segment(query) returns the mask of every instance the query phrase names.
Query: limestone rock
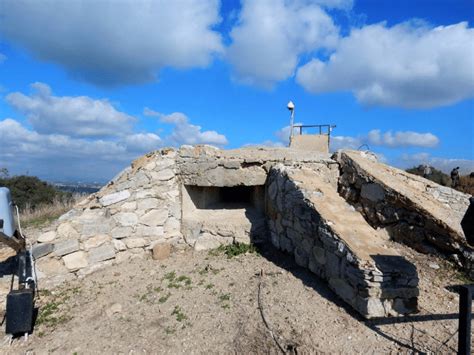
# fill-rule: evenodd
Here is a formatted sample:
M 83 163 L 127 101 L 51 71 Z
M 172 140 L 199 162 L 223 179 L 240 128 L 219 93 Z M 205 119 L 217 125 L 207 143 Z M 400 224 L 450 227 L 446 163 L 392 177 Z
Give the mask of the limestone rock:
M 112 217 L 122 226 L 133 226 L 137 224 L 138 222 L 138 218 L 136 214 L 131 212 L 123 212 L 115 215 Z
M 54 249 L 54 245 L 50 243 L 40 243 L 42 244 L 37 244 L 32 247 L 32 255 L 35 260 L 36 260 L 51 253 Z
M 59 238 L 71 239 L 75 239 L 79 238 L 79 234 L 76 230 L 71 224 L 66 222 L 60 225 L 59 226 L 57 230 L 57 234 Z
M 164 260 L 168 258 L 171 252 L 171 245 L 167 243 L 159 243 L 155 245 L 154 245 L 152 249 L 152 258 L 155 260 Z
M 124 241 L 128 249 L 137 248 L 141 248 L 145 247 L 148 243 L 147 243 L 146 239 L 142 238 L 128 238 L 124 240 Z
M 57 235 L 55 231 L 50 231 L 40 235 L 37 240 L 38 243 L 47 243 L 51 242 L 55 240 Z
M 43 258 L 39 260 L 38 260 L 35 265 L 36 265 L 37 269 L 42 272 L 48 276 L 57 275 L 63 274 L 68 272 L 63 263 L 59 260 L 55 258 Z
M 79 241 L 75 239 L 69 239 L 71 240 L 67 240 L 56 243 L 54 247 L 54 252 L 56 256 L 63 256 L 74 252 L 78 250 L 79 250 Z
M 202 233 L 197 239 L 194 245 L 194 249 L 197 251 L 208 250 L 216 248 L 223 244 L 223 239 L 225 238 L 214 236 L 208 233 Z
M 115 256 L 115 247 L 110 244 L 104 244 L 104 245 L 91 249 L 88 254 L 89 255 L 88 260 L 90 264 L 94 264 L 98 262 L 114 258 Z
M 115 227 L 111 232 L 111 234 L 112 238 L 119 239 L 125 238 L 131 236 L 133 233 L 133 229 L 130 227 Z
M 110 194 L 104 196 L 99 199 L 100 203 L 104 206 L 108 206 L 122 201 L 127 199 L 130 197 L 130 193 L 128 190 L 125 190 Z
M 161 209 L 159 210 L 153 210 L 147 213 L 140 218 L 140 223 L 149 226 L 161 226 L 164 224 L 168 217 L 168 210 L 166 209 Z
M 101 234 L 103 235 L 99 235 L 92 237 L 91 237 L 85 240 L 83 244 L 84 249 L 87 250 L 98 247 L 99 246 L 110 240 L 110 237 L 107 235 L 105 235 Z
M 87 256 L 86 252 L 82 251 L 77 251 L 77 252 L 64 256 L 63 259 L 65 266 L 71 271 L 75 271 L 77 270 L 88 266 Z
M 118 239 L 114 239 L 113 242 L 114 247 L 116 251 L 123 251 L 127 249 L 126 245 L 123 241 Z

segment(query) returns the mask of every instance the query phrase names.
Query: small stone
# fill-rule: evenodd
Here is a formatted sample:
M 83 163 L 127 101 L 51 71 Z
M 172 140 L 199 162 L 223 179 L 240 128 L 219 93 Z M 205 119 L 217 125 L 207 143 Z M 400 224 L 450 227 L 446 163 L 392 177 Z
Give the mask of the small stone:
M 130 249 L 135 248 L 141 248 L 145 247 L 148 243 L 147 242 L 144 238 L 128 238 L 124 240 L 127 247 L 128 248 Z
M 441 269 L 440 268 L 440 266 L 438 264 L 434 263 L 430 263 L 429 266 L 431 268 L 435 270 Z
M 76 252 L 65 256 L 63 258 L 65 265 L 70 271 L 74 271 L 85 267 L 88 265 L 87 257 L 86 256 L 86 252 L 82 251 L 81 251 Z
M 114 304 L 108 308 L 107 308 L 105 312 L 108 317 L 110 317 L 117 313 L 121 313 L 122 311 L 122 305 L 118 303 L 116 303 Z
M 123 251 L 127 249 L 126 245 L 123 241 L 118 239 L 114 239 L 113 242 L 114 247 L 116 251 Z
M 155 260 L 163 260 L 167 259 L 170 255 L 171 251 L 171 245 L 166 243 L 160 243 L 155 245 L 152 249 L 152 258 Z
M 55 231 L 50 231 L 40 235 L 37 240 L 38 243 L 47 243 L 51 242 L 55 239 L 57 235 Z
M 56 243 L 54 248 L 54 252 L 56 256 L 63 256 L 74 252 L 78 250 L 79 250 L 79 241 L 74 239 L 72 240 L 67 240 L 60 242 Z
M 152 174 L 152 178 L 153 180 L 166 181 L 172 179 L 175 175 L 175 173 L 170 169 L 165 169 L 158 172 L 153 172 Z

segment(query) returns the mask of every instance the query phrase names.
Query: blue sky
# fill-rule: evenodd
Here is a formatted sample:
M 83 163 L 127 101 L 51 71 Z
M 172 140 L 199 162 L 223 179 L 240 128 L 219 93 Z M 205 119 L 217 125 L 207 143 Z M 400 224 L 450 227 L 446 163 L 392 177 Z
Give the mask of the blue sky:
M 364 0 L 234 0 L 120 1 L 0 0 L 0 167 L 6 167 L 14 174 L 31 174 L 50 180 L 106 181 L 140 155 L 163 146 L 206 143 L 229 149 L 251 144 L 277 146 L 286 144 L 289 119 L 286 102 L 295 101 L 295 120 L 307 124 L 335 124 L 332 149 L 368 146 L 390 164 L 403 168 L 426 163 L 447 171 L 458 165 L 465 172 L 474 171 L 474 2 L 457 0 L 402 0 L 396 1 Z

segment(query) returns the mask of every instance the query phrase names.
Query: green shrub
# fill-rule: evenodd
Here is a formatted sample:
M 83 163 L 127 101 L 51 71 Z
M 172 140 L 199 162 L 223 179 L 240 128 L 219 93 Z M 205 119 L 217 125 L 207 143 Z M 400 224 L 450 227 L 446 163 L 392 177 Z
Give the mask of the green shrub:
M 72 199 L 72 194 L 60 191 L 54 187 L 36 177 L 23 175 L 19 176 L 7 177 L 4 173 L 0 179 L 0 186 L 6 187 L 10 189 L 14 203 L 22 210 L 26 208 L 34 209 L 42 205 L 49 204 L 54 204 L 52 203 L 59 200 L 66 202 Z

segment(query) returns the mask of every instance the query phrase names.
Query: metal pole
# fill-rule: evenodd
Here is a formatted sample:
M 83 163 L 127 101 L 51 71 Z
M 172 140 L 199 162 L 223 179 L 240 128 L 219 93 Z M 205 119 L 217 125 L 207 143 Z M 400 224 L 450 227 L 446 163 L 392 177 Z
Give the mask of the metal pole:
M 471 323 L 472 301 L 472 297 L 471 288 L 468 286 L 460 286 L 459 317 L 458 340 L 458 354 L 463 355 L 471 355 Z
M 294 109 L 291 110 L 290 121 L 290 132 L 289 141 L 289 145 L 291 145 L 291 142 L 293 134 L 294 118 Z

